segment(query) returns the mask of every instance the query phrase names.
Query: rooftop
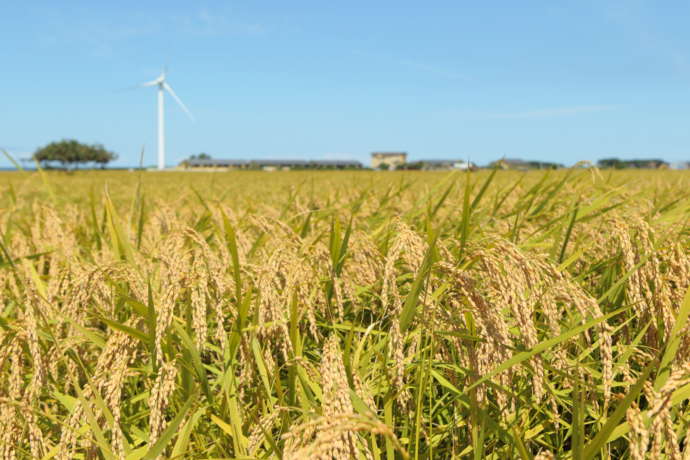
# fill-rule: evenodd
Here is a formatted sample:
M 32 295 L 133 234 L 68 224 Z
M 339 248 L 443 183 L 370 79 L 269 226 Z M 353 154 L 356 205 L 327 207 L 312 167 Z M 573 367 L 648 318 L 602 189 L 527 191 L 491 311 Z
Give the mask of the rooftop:
M 362 167 L 361 162 L 352 160 L 310 160 L 288 159 L 264 159 L 250 160 L 228 159 L 192 159 L 186 161 L 186 165 L 194 167 L 237 167 L 241 166 L 250 167 Z
M 245 165 L 249 163 L 249 162 L 245 160 L 223 159 L 192 159 L 185 162 L 191 166 L 197 166 L 201 167 L 206 166 L 213 167 L 232 166 Z

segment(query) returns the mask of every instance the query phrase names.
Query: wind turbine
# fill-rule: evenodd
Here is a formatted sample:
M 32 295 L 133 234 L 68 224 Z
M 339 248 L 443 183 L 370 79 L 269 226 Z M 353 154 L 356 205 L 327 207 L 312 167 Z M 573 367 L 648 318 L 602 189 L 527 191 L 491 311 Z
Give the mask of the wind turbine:
M 158 170 L 163 170 L 165 167 L 165 133 L 164 110 L 164 92 L 167 91 L 192 121 L 194 121 L 194 118 L 188 109 L 176 94 L 170 85 L 166 82 L 166 70 L 164 70 L 159 77 L 152 81 L 141 84 L 142 87 L 147 87 L 156 86 L 158 89 L 157 93 L 158 111 Z

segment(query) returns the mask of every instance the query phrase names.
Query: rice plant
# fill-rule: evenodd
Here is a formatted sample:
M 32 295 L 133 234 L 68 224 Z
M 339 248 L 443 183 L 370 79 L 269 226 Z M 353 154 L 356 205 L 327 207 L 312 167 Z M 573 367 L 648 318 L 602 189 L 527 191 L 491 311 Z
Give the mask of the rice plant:
M 571 170 L 548 172 L 393 172 L 77 173 L 21 172 L 0 174 L 0 459 L 413 459 L 690 458 L 690 324 L 690 175 L 684 172 Z

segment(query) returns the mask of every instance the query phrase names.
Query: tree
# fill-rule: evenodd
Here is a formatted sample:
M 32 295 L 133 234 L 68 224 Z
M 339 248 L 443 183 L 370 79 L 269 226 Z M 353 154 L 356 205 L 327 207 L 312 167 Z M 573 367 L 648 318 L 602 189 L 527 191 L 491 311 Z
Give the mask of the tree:
M 404 170 L 423 170 L 425 165 L 423 161 L 417 161 L 415 162 L 411 162 L 403 164 L 398 166 L 397 169 Z
M 116 159 L 118 155 L 105 149 L 104 145 L 98 144 L 84 144 L 72 139 L 66 139 L 57 142 L 53 142 L 37 150 L 33 155 L 33 159 L 41 163 L 45 166 L 49 166 L 53 163 L 60 163 L 64 169 L 70 166 L 75 167 L 80 164 L 87 163 L 92 163 L 104 168 L 107 163 Z
M 203 152 L 199 154 L 194 154 L 190 155 L 187 159 L 181 161 L 180 165 L 184 167 L 190 166 L 189 165 L 190 161 L 197 160 L 210 160 L 213 158 L 208 154 Z
M 607 159 L 602 159 L 597 162 L 599 168 L 605 168 L 624 169 L 628 168 L 647 169 L 655 169 L 668 167 L 668 163 L 660 159 L 643 159 L 621 160 L 617 158 L 605 158 Z
M 606 158 L 598 160 L 597 164 L 599 168 L 606 169 L 610 168 L 613 169 L 623 169 L 625 166 L 624 162 L 617 158 Z
M 534 161 L 528 161 L 527 164 L 530 169 L 559 169 L 564 167 L 564 165 L 559 163 L 548 162 Z
M 203 152 L 197 155 L 194 154 L 190 156 L 188 160 L 209 160 L 213 158 L 208 154 Z

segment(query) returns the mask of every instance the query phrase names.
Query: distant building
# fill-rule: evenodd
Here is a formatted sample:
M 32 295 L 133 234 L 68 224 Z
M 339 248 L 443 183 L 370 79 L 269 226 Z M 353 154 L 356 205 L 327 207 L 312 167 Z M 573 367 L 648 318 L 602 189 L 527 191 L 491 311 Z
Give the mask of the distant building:
M 489 165 L 490 168 L 508 169 L 521 170 L 525 170 L 529 169 L 528 164 L 526 161 L 519 159 L 502 159 L 497 161 L 491 162 Z
M 254 160 L 250 162 L 250 169 L 258 169 L 266 171 L 288 170 L 297 169 L 308 169 L 309 162 L 305 160 Z
M 452 169 L 456 162 L 455 160 L 435 159 L 431 159 L 429 160 L 421 160 L 418 162 L 421 166 L 421 169 L 426 170 L 439 170 Z
M 358 161 L 340 160 L 252 160 L 249 164 L 251 169 L 259 169 L 267 171 L 278 170 L 305 169 L 360 169 L 364 166 Z
M 477 166 L 472 162 L 466 161 L 457 161 L 453 163 L 453 169 L 466 170 L 476 170 Z
M 219 170 L 246 169 L 272 171 L 277 170 L 306 169 L 360 169 L 364 166 L 358 161 L 332 160 L 274 160 L 270 159 L 264 160 L 253 160 L 249 161 L 245 160 L 221 159 L 192 159 L 183 161 L 180 165 L 186 169 L 203 170 Z
M 318 160 L 314 161 L 310 161 L 309 165 L 311 169 L 362 169 L 363 165 L 361 162 L 352 160 Z
M 670 164 L 670 169 L 679 170 L 685 170 L 690 169 L 690 162 L 686 162 L 680 161 L 682 162 L 675 162 Z
M 194 158 L 183 161 L 180 165 L 186 169 L 196 169 L 201 170 L 206 169 L 210 170 L 221 169 L 247 169 L 249 165 L 249 162 L 245 160 L 221 159 L 198 159 Z
M 473 170 L 477 169 L 476 164 L 462 160 L 444 159 L 431 159 L 429 160 L 422 160 L 405 163 L 404 165 L 398 166 L 398 169 L 413 170 L 450 170 L 454 169 L 465 170 Z
M 373 152 L 371 155 L 371 167 L 375 169 L 395 169 L 402 165 L 406 164 L 407 158 L 407 152 Z

